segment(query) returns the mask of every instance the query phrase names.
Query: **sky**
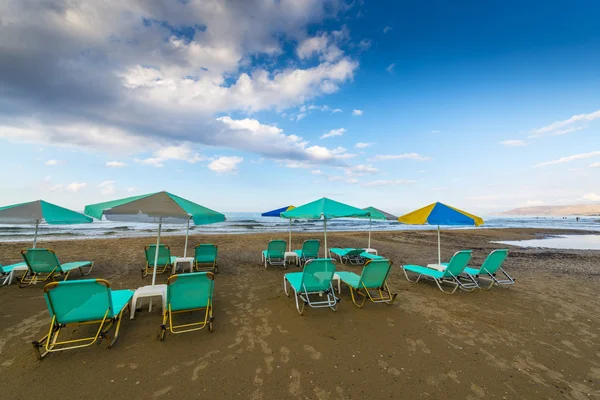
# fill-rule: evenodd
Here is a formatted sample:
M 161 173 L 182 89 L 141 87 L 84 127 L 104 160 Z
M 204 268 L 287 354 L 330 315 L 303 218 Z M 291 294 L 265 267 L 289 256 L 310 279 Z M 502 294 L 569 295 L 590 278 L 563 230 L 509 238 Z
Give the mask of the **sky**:
M 399 214 L 439 201 L 485 216 L 516 207 L 600 202 L 600 1 L 473 1 L 217 0 L 111 0 L 100 2 L 73 0 L 6 0 L 0 6 L 0 206 L 39 198 L 81 211 L 86 204 L 157 191 L 166 190 L 221 212 L 265 211 L 291 204 L 300 205 L 324 196 L 361 207 L 373 206 Z

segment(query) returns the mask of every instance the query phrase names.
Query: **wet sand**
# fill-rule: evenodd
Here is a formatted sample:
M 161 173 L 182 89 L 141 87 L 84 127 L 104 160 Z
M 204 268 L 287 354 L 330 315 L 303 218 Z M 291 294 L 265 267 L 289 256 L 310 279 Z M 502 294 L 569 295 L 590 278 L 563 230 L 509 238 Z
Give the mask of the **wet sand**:
M 270 399 L 448 398 L 453 399 L 578 399 L 600 398 L 600 295 L 600 252 L 511 248 L 505 267 L 518 281 L 512 288 L 445 295 L 431 282 L 407 283 L 400 265 L 436 262 L 436 232 L 374 232 L 372 247 L 395 262 L 389 282 L 398 297 L 392 306 L 368 303 L 361 310 L 354 306 L 345 287 L 337 311 L 306 308 L 303 317 L 296 312 L 293 298 L 286 298 L 282 287 L 283 271 L 280 267 L 261 268 L 260 253 L 270 239 L 288 239 L 285 233 L 246 235 L 191 236 L 189 249 L 199 242 L 218 244 L 220 273 L 215 277 L 215 332 L 202 331 L 177 335 L 168 334 L 164 343 L 156 340 L 161 318 L 159 306 L 149 313 L 145 305 L 132 321 L 126 313 L 117 343 L 108 351 L 104 345 L 49 355 L 43 362 L 37 361 L 30 342 L 44 335 L 50 322 L 40 285 L 20 289 L 15 285 L 0 288 L 0 368 L 3 399 L 68 398 L 107 399 L 231 398 Z M 134 288 L 150 283 L 150 277 L 142 280 L 143 246 L 152 243 L 152 238 L 42 242 L 38 245 L 53 248 L 63 262 L 88 259 L 96 261 L 91 277 L 108 279 L 114 288 Z M 562 231 L 516 229 L 494 230 L 479 229 L 442 232 L 442 255 L 446 260 L 457 250 L 466 248 L 474 250 L 474 265 L 479 265 L 491 249 L 505 247 L 488 241 L 529 239 Z M 366 232 L 356 233 L 332 233 L 328 238 L 330 247 L 358 247 L 366 245 Z M 5 263 L 18 260 L 23 244 L 0 244 L 0 260 Z M 182 237 L 166 237 L 174 255 L 182 255 L 184 241 Z M 295 235 L 293 239 L 297 249 L 303 240 L 320 235 Z M 360 268 L 338 265 L 338 269 L 360 272 Z M 166 281 L 167 274 L 157 277 L 159 283 Z

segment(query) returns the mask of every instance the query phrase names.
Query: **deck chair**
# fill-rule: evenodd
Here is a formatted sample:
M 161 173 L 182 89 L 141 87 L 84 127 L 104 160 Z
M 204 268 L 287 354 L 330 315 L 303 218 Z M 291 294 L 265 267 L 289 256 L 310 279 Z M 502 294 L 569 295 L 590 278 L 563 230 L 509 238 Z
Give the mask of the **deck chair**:
M 46 285 L 44 289 L 44 295 L 51 318 L 51 324 L 47 335 L 39 340 L 32 343 L 38 359 L 41 360 L 50 353 L 90 346 L 98 341 L 107 340 L 107 348 L 112 347 L 118 337 L 123 312 L 127 307 L 130 311 L 133 290 L 111 290 L 110 285 L 105 279 L 86 279 L 77 281 L 52 282 Z M 59 336 L 64 327 L 98 324 L 98 328 L 92 336 L 76 339 L 60 340 Z M 114 336 L 108 333 L 115 326 Z
M 293 250 L 298 256 L 300 265 L 304 265 L 309 260 L 318 258 L 318 255 L 320 247 L 320 240 L 311 239 L 303 242 L 302 250 Z
M 472 256 L 472 250 L 463 250 L 454 254 L 454 255 L 443 271 L 416 265 L 405 265 L 403 268 L 406 278 L 410 282 L 415 283 L 419 281 L 422 276 L 434 280 L 441 291 L 447 294 L 453 294 L 459 288 L 465 291 L 471 291 L 479 287 L 474 278 L 469 275 L 466 276 L 462 275 L 466 267 Z M 442 286 L 444 283 L 454 286 L 453 290 L 449 291 L 444 290 Z M 415 281 L 409 278 L 408 271 L 418 275 Z
M 508 249 L 501 249 L 492 251 L 479 269 L 466 267 L 464 271 L 467 274 L 475 278 L 478 282 L 481 289 L 488 290 L 494 285 L 509 287 L 516 281 L 507 274 L 505 270 L 501 267 L 508 254 Z M 498 279 L 496 276 L 499 270 L 502 273 L 506 279 Z M 482 286 L 483 281 L 489 281 L 490 282 L 488 286 Z
M 386 259 L 382 256 L 377 255 L 364 251 L 366 252 L 361 253 L 361 257 L 364 259 L 371 260 L 379 260 Z
M 328 307 L 335 311 L 336 306 L 338 299 L 335 295 L 332 285 L 332 281 L 335 270 L 334 260 L 329 258 L 321 259 L 318 258 L 307 261 L 302 272 L 298 272 L 288 273 L 284 275 L 284 289 L 285 293 L 288 298 L 290 293 L 288 285 L 294 290 L 297 311 L 302 315 L 305 305 L 315 308 L 321 308 Z M 311 300 L 310 295 L 326 296 L 326 299 L 319 301 Z
M 23 287 L 40 282 L 54 281 L 57 275 L 64 276 L 63 280 L 67 280 L 71 271 L 78 268 L 82 276 L 90 275 L 93 267 L 93 261 L 78 261 L 61 264 L 53 250 L 41 248 L 30 249 L 22 250 L 21 254 L 28 268 L 26 272 L 19 281 L 19 287 Z M 84 268 L 88 269 L 84 273 Z
M 195 246 L 194 265 L 196 271 L 210 271 L 218 274 L 217 258 L 218 252 L 218 246 L 213 244 L 199 244 Z
M 364 264 L 364 257 L 361 255 L 364 251 L 364 249 L 344 248 L 329 248 L 330 256 L 333 254 L 337 256 L 342 264 L 344 264 L 347 262 L 353 265 L 357 265 Z
M 287 246 L 287 242 L 283 240 L 272 240 L 269 241 L 267 250 L 263 250 L 261 254 L 262 263 L 264 264 L 264 268 L 266 269 L 268 265 L 277 266 L 281 266 L 286 267 L 285 262 L 285 254 Z
M 160 244 L 159 247 L 158 257 L 156 265 L 157 267 L 157 273 L 163 273 L 167 271 L 171 268 L 177 257 L 171 256 L 170 247 L 164 244 Z M 142 277 L 143 278 L 153 273 L 155 260 L 156 244 L 152 244 L 145 247 L 146 266 L 141 269 Z
M 391 304 L 395 298 L 397 294 L 392 294 L 387 283 L 387 279 L 392 265 L 392 260 L 382 259 L 380 260 L 369 260 L 365 265 L 360 276 L 352 272 L 337 272 L 336 274 L 339 278 L 341 282 L 345 283 L 349 287 L 353 303 L 360 308 L 363 307 L 367 299 L 375 303 L 384 303 Z M 362 302 L 358 303 L 355 294 L 362 297 Z M 370 293 L 377 290 L 377 296 L 375 297 Z M 341 291 L 338 285 L 338 293 Z
M 12 282 L 16 273 L 21 272 L 26 273 L 28 270 L 27 264 L 24 262 L 17 263 L 9 265 L 0 265 L 0 277 L 5 277 L 1 285 L 10 285 Z
M 212 310 L 213 306 L 212 302 L 214 287 L 214 274 L 211 272 L 195 272 L 172 275 L 167 282 L 167 290 L 166 307 L 164 311 L 162 324 L 160 327 L 159 339 L 163 342 L 167 330 L 174 334 L 182 333 L 200 330 L 208 325 L 209 332 L 213 332 L 214 328 L 214 324 Z M 173 314 L 204 310 L 204 315 L 203 319 L 197 322 L 175 325 L 173 321 Z

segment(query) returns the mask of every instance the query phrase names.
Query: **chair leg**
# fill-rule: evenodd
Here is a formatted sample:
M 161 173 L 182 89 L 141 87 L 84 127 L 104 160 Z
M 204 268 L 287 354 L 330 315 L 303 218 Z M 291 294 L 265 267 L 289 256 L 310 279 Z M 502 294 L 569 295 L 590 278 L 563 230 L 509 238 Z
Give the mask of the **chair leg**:
M 416 280 L 411 280 L 408 275 L 407 271 L 403 268 L 404 273 L 407 280 L 412 283 L 417 283 L 420 279 L 422 275 L 420 273 L 417 277 Z
M 355 290 L 351 287 L 353 286 L 348 285 L 348 286 L 350 290 L 352 301 L 358 308 L 362 308 L 364 305 L 366 301 L 367 297 L 365 294 L 360 291 L 360 289 Z M 359 304 L 356 300 L 354 293 L 356 290 L 357 295 L 361 295 L 362 297 L 362 302 Z
M 443 289 L 442 284 L 443 283 L 448 281 L 441 281 L 437 279 L 434 279 L 438 287 L 443 293 L 448 294 L 452 294 L 458 289 L 459 285 L 455 282 L 449 282 L 447 283 L 451 283 L 454 285 L 454 289 L 451 291 L 447 291 Z
M 83 267 L 79 267 L 79 270 L 82 276 L 86 276 L 90 274 L 93 268 L 94 263 L 92 260 L 91 264 L 88 269 L 84 274 Z

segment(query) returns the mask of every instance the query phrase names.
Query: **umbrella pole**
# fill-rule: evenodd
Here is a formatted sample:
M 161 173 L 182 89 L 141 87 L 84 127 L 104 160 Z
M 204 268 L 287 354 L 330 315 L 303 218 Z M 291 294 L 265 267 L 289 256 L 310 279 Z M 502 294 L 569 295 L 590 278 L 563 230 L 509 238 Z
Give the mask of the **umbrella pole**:
M 38 229 L 40 221 L 38 221 L 40 220 L 36 221 L 35 231 L 34 235 L 33 244 L 33 248 L 36 248 L 37 238 L 38 233 Z
M 368 244 L 368 248 L 371 249 L 371 234 L 372 224 L 372 220 L 373 219 L 369 218 L 369 233 Z
M 324 258 L 327 258 L 328 256 L 327 235 L 327 229 L 326 231 L 327 226 L 326 222 L 326 218 L 324 216 L 324 237 L 325 253 Z
M 160 240 L 162 224 L 162 217 L 160 217 L 159 220 L 158 231 L 156 247 L 154 263 L 153 275 L 152 278 L 152 286 L 156 285 L 155 284 L 156 276 L 156 272 L 158 260 L 159 248 L 160 244 Z
M 291 252 L 292 250 L 291 251 L 292 245 L 291 247 L 292 225 L 292 220 L 290 217 L 289 222 L 289 239 L 288 244 L 289 250 L 287 251 Z
M 438 239 L 438 265 L 441 266 L 441 253 L 440 236 L 440 228 L 439 224 L 437 229 Z
M 190 218 L 188 218 L 187 223 L 186 235 L 185 242 L 184 253 L 183 257 L 186 258 L 187 254 L 188 240 L 189 232 L 189 228 Z

